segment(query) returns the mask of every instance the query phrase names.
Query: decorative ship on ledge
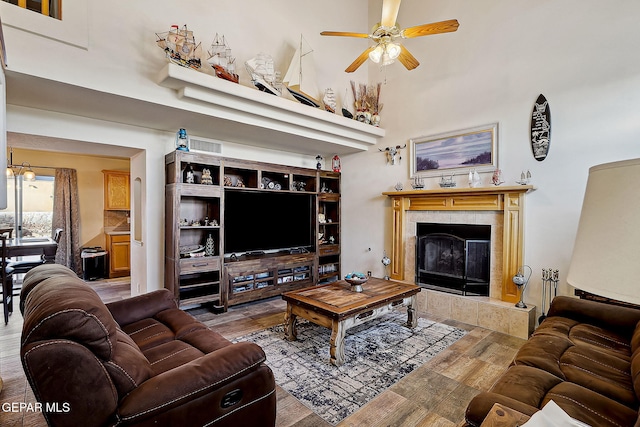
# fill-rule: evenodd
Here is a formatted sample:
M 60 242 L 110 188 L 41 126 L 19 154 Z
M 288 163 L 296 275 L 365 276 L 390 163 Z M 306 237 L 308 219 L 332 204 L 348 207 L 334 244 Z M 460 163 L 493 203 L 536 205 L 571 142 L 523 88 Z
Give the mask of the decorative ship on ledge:
M 214 69 L 217 77 L 236 83 L 239 83 L 239 76 L 235 72 L 235 57 L 232 56 L 231 51 L 226 42 L 224 35 L 221 37 L 216 33 L 215 37 L 211 45 L 211 50 L 207 52 L 209 56 L 207 61 Z
M 330 88 L 326 88 L 325 93 L 323 98 L 323 102 L 325 110 L 331 113 L 335 113 L 337 105 L 334 91 Z
M 169 31 L 161 33 L 156 33 L 157 39 L 156 44 L 164 50 L 167 57 L 170 61 L 184 67 L 192 68 L 198 70 L 202 67 L 201 58 L 202 52 L 200 43 L 196 43 L 193 31 L 188 30 L 185 24 L 181 29 L 176 25 L 172 25 Z
M 278 72 L 275 70 L 273 58 L 269 55 L 264 53 L 259 53 L 257 56 L 245 62 L 245 66 L 251 78 L 253 84 L 261 91 L 272 94 L 280 97 L 282 93 L 281 85 L 278 81 Z
M 295 52 L 283 81 L 290 93 L 301 103 L 318 108 L 320 107 L 319 98 L 319 92 L 316 83 L 315 69 L 311 47 L 306 44 L 304 38 L 301 36 L 299 45 Z M 303 76 L 303 69 L 305 74 Z

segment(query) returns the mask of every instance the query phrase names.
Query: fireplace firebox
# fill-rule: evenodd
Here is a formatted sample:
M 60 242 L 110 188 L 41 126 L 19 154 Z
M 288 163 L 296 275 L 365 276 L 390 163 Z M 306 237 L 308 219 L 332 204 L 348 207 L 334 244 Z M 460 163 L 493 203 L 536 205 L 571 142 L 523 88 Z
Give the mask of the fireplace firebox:
M 416 283 L 422 287 L 464 295 L 483 296 L 489 296 L 491 238 L 491 225 L 461 224 L 420 223 L 417 226 L 416 255 Z

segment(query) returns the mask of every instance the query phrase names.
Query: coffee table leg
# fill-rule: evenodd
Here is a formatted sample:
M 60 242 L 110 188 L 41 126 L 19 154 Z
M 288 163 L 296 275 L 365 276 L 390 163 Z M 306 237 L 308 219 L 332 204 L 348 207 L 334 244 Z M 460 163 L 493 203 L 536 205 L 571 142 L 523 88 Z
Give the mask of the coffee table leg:
M 296 328 L 296 320 L 297 316 L 292 313 L 292 306 L 287 304 L 287 309 L 285 313 L 284 326 L 285 338 L 290 341 L 295 341 L 297 333 Z
M 416 309 L 417 305 L 417 299 L 416 295 L 413 295 L 409 304 L 407 308 L 408 317 L 407 322 L 407 326 L 410 328 L 414 328 L 417 326 L 417 322 L 418 318 Z
M 343 321 L 332 321 L 332 333 L 330 341 L 330 362 L 336 366 L 340 366 L 345 363 L 344 346 L 345 330 Z

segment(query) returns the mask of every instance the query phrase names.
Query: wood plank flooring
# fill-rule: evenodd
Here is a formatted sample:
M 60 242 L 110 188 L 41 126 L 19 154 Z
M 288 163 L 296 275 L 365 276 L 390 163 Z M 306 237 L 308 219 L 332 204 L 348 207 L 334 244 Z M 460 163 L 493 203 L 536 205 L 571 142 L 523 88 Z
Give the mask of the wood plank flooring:
M 464 425 L 464 412 L 468 403 L 479 391 L 488 389 L 509 364 L 524 340 L 478 327 L 421 313 L 421 317 L 455 326 L 469 331 L 464 337 L 394 385 L 338 425 L 342 427 L 363 426 L 414 426 L 459 427 Z M 25 378 L 19 356 L 19 346 L 22 323 L 20 312 L 16 309 L 10 318 L 8 326 L 0 325 L 0 375 L 3 381 L 3 388 L 0 394 L 0 426 L 23 427 L 37 427 L 46 426 L 44 417 L 36 412 L 7 412 L 2 410 L 4 403 L 34 403 L 35 399 Z M 279 297 L 263 301 L 245 304 L 230 308 L 227 313 L 215 314 L 201 308 L 190 311 L 211 328 L 231 339 L 283 322 L 286 305 Z M 278 387 L 277 394 L 277 427 L 331 426 L 284 390 Z M 126 279 L 87 282 L 95 288 L 105 302 L 118 300 L 129 296 L 129 285 Z

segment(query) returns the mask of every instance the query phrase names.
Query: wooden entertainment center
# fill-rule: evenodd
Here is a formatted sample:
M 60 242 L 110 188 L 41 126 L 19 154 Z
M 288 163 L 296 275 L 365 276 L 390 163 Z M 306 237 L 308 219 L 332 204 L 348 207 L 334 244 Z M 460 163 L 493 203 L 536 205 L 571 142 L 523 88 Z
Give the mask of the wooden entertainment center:
M 330 282 L 340 279 L 340 172 L 335 172 L 226 158 L 203 153 L 175 151 L 165 155 L 165 204 L 165 287 L 173 292 L 181 307 L 205 304 L 224 310 L 233 305 L 270 297 L 292 290 Z M 303 247 L 283 248 L 275 250 L 238 252 L 234 253 L 225 248 L 225 195 L 263 194 L 269 201 L 269 194 L 307 194 L 313 206 L 304 215 L 308 216 L 311 244 Z M 246 206 L 246 209 L 270 209 L 267 202 L 260 206 Z

